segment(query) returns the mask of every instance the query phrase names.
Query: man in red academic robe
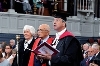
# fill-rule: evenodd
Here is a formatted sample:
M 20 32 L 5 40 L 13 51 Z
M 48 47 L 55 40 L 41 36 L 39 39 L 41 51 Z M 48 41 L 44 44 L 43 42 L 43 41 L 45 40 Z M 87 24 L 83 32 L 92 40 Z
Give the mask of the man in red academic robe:
M 46 42 L 49 44 L 51 44 L 53 40 L 53 38 L 49 36 L 50 32 L 50 28 L 49 25 L 45 24 L 41 24 L 43 25 L 40 25 L 37 31 L 38 31 L 37 34 L 38 32 L 38 37 L 40 37 L 36 39 L 32 47 L 32 51 L 33 50 L 43 43 Z M 30 59 L 28 65 L 29 66 L 44 66 L 48 65 L 48 62 L 44 62 L 40 61 L 43 59 L 36 58 L 38 57 L 32 52 L 31 51 Z

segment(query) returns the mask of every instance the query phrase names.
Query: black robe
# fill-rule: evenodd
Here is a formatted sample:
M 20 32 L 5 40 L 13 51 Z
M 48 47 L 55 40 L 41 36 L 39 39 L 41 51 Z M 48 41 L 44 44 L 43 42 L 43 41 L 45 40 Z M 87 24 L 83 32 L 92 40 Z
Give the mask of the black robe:
M 30 57 L 31 51 L 27 50 L 27 48 L 24 52 L 24 44 L 25 38 L 23 41 L 19 42 L 19 55 L 18 53 L 19 57 L 19 64 L 18 62 L 19 66 L 28 66 L 29 59 Z M 33 38 L 31 42 L 28 46 L 29 50 L 30 48 L 31 50 L 34 43 L 35 39 Z M 16 56 L 13 62 L 12 66 L 17 66 L 17 58 Z
M 80 66 L 80 63 L 83 59 L 82 50 L 81 49 L 81 45 L 78 40 L 74 37 L 70 35 L 71 36 L 67 36 L 66 33 L 67 31 L 63 33 L 61 38 L 60 38 L 58 43 L 56 47 L 56 49 L 58 49 L 60 51 L 57 55 L 53 56 L 52 55 L 51 62 L 51 66 Z

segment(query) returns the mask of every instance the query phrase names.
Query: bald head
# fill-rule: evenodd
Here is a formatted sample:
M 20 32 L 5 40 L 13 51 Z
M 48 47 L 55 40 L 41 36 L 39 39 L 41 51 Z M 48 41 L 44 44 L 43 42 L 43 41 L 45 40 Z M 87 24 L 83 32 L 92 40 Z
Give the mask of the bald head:
M 50 28 L 49 25 L 45 24 L 41 24 L 38 29 L 38 37 L 43 38 L 41 39 L 45 39 L 48 35 L 49 37 L 50 32 Z
M 93 48 L 91 47 L 86 51 L 93 51 Z
M 39 27 L 39 28 L 50 31 L 50 28 L 48 24 L 41 24 Z

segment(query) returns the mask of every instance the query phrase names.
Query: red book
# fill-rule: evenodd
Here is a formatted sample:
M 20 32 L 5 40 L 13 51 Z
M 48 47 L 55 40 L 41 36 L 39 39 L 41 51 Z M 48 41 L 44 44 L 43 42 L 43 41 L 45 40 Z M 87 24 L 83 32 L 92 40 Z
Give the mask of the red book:
M 58 50 L 54 48 L 49 44 L 45 42 L 44 43 L 37 47 L 33 52 L 36 54 L 40 53 L 45 54 L 46 54 L 46 51 L 52 55 L 53 56 L 57 54 L 58 52 L 59 54 L 59 50 Z

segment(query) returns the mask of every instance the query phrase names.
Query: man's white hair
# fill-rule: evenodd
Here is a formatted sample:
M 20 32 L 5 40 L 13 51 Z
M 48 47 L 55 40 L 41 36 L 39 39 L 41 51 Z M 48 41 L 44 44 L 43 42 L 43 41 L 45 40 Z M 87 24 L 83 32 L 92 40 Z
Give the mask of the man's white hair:
M 12 41 L 15 43 L 15 40 L 13 39 L 9 40 Z
M 100 46 L 98 44 L 94 44 L 93 43 L 92 48 L 96 49 L 100 49 Z
M 38 27 L 43 26 L 44 28 L 45 29 L 49 31 L 50 31 L 50 26 L 47 24 L 42 24 Z
M 29 25 L 25 25 L 23 29 L 23 34 L 25 30 L 30 30 L 31 34 L 34 35 L 35 33 L 35 28 L 34 27 Z

